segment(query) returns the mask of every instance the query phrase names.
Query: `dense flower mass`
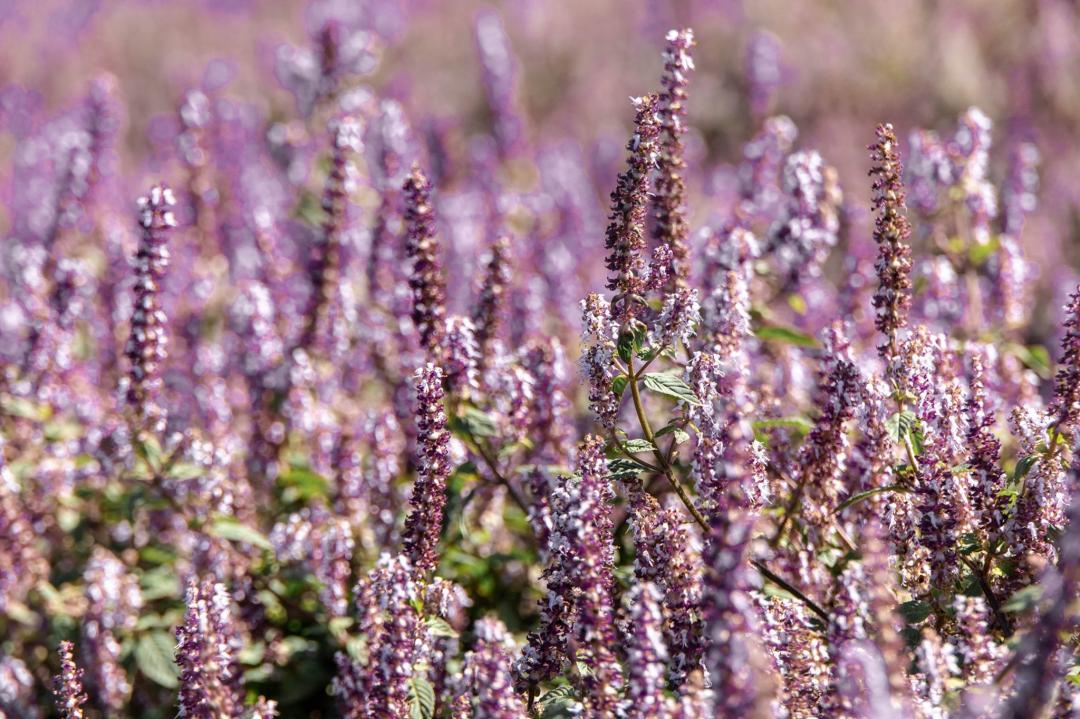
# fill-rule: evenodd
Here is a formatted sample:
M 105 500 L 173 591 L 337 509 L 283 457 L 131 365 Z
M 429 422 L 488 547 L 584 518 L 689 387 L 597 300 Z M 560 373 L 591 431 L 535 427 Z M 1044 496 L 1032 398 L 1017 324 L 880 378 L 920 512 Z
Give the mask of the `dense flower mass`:
M 0 718 L 306 719 L 1045 719 L 1080 715 L 1080 276 L 1075 265 L 1080 106 L 1074 87 L 1079 13 L 1066 2 L 1003 0 L 973 9 L 932 3 L 716 3 L 709 0 L 491 4 L 320 0 L 75 3 L 0 1 L 5 74 L 0 91 L 0 483 Z

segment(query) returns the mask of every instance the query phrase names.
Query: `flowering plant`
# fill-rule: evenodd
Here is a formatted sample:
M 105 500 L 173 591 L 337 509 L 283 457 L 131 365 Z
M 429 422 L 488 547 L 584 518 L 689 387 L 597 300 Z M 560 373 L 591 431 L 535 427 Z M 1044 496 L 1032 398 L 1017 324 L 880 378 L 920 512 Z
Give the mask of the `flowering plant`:
M 574 137 L 554 138 L 526 112 L 521 62 L 500 13 L 486 8 L 473 18 L 487 129 L 471 139 L 377 76 L 405 18 L 320 4 L 309 45 L 279 47 L 273 74 L 291 101 L 268 113 L 229 94 L 213 76 L 183 94 L 146 164 L 121 170 L 125 102 L 115 76 L 97 77 L 76 110 L 26 129 L 2 192 L 7 225 L 0 300 L 0 718 L 131 716 L 254 719 L 283 716 L 415 719 L 691 719 L 701 717 L 1064 717 L 1080 711 L 1077 634 L 1080 558 L 1080 286 L 1050 330 L 1034 326 L 1035 264 L 1025 257 L 1024 227 L 1037 208 L 1038 155 L 1029 139 L 1011 139 L 1000 190 L 990 160 L 992 121 L 978 108 L 963 112 L 951 136 L 916 129 L 902 142 L 892 124 L 867 126 L 869 178 L 844 177 L 818 151 L 799 146 L 795 121 L 773 112 L 784 76 L 778 37 L 758 32 L 747 42 L 746 117 L 755 129 L 729 167 L 706 155 L 690 120 L 702 49 L 690 28 L 667 32 L 656 75 L 631 102 L 634 122 L 623 152 L 589 157 Z M 149 170 L 164 177 L 130 207 L 128 185 Z M 872 223 L 846 197 L 870 192 Z M 14 90 L 0 94 L 0 112 L 20 99 Z M 1057 334 L 1055 369 L 1043 344 Z M 608 187 L 606 231 L 597 206 Z

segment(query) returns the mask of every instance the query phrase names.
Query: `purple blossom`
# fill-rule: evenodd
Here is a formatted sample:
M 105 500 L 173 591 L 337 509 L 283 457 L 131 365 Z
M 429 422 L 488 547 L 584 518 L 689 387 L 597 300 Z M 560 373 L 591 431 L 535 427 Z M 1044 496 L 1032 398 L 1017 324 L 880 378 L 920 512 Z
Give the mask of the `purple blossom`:
M 639 312 L 646 281 L 646 267 L 642 252 L 645 247 L 644 228 L 650 174 L 657 163 L 658 151 L 656 146 L 658 133 L 657 96 L 632 99 L 636 108 L 635 131 L 627 145 L 627 169 L 619 176 L 616 188 L 612 193 L 610 220 L 605 237 L 605 246 L 609 252 L 606 265 L 610 273 L 607 288 L 617 293 L 611 304 L 612 317 L 623 323 L 632 318 Z
M 54 692 L 58 711 L 63 719 L 81 719 L 85 718 L 84 706 L 88 700 L 83 688 L 83 670 L 77 666 L 74 657 L 73 644 L 69 641 L 61 641 L 58 651 L 60 655 L 61 671 L 55 678 Z
M 627 604 L 630 609 L 630 634 L 627 651 L 627 696 L 620 707 L 619 716 L 628 719 L 659 719 L 672 715 L 671 701 L 664 693 L 667 652 L 663 641 L 662 620 L 659 603 L 659 593 L 652 583 L 640 583 L 635 585 L 627 595 Z
M 879 349 L 883 359 L 888 365 L 897 353 L 897 333 L 907 325 L 907 315 L 911 300 L 910 293 L 911 250 L 907 243 L 910 232 L 910 227 L 904 214 L 905 196 L 901 178 L 903 170 L 900 159 L 898 142 L 890 124 L 878 125 L 876 143 L 870 146 L 873 165 L 871 176 L 877 176 L 873 184 L 874 206 L 879 213 L 875 221 L 874 238 L 879 247 L 875 268 L 880 283 L 872 301 L 876 311 L 876 327 L 885 337 L 885 343 Z
M 634 572 L 638 581 L 655 589 L 663 611 L 663 633 L 669 659 L 668 678 L 673 685 L 680 686 L 687 676 L 700 666 L 704 646 L 701 610 L 701 557 L 697 542 L 683 524 L 681 513 L 673 508 L 663 509 L 655 498 L 638 487 L 630 491 L 631 517 L 635 550 Z
M 435 233 L 434 207 L 431 203 L 431 184 L 416 165 L 405 182 L 403 190 L 405 194 L 405 219 L 407 230 L 406 254 L 411 263 L 409 282 L 413 296 L 412 320 L 418 331 L 421 345 L 434 358 L 441 357 L 443 336 L 445 332 L 445 285 L 439 257 L 439 246 Z
M 686 218 L 686 192 L 684 176 L 686 169 L 682 136 L 686 133 L 686 105 L 689 76 L 694 69 L 692 51 L 695 45 L 693 30 L 669 30 L 663 58 L 665 65 L 661 83 L 663 90 L 656 100 L 656 111 L 659 117 L 659 150 L 656 161 L 657 174 L 652 204 L 655 219 L 654 234 L 658 243 L 670 249 L 670 281 L 676 285 L 683 284 L 687 276 L 688 242 L 689 230 Z
M 127 402 L 135 418 L 136 426 L 159 435 L 165 428 L 166 415 L 161 403 L 161 368 L 168 356 L 167 319 L 160 303 L 160 284 L 164 278 L 170 255 L 165 245 L 169 229 L 177 225 L 171 208 L 176 204 L 171 189 L 162 185 L 154 185 L 147 196 L 139 199 L 139 223 L 142 230 L 141 242 L 134 261 L 136 278 L 130 336 L 125 347 L 125 354 L 130 364 L 126 394 Z
M 704 560 L 706 569 L 702 601 L 705 623 L 705 635 L 709 644 L 704 658 L 713 689 L 715 717 L 742 717 L 752 713 L 760 700 L 758 696 L 759 679 L 754 672 L 762 667 L 754 654 L 760 650 L 755 644 L 758 622 L 757 611 L 751 595 L 758 581 L 757 572 L 748 566 L 747 553 L 753 526 L 753 516 L 734 512 L 718 514 L 706 543 Z
M 525 716 L 525 705 L 520 695 L 515 692 L 510 671 L 513 642 L 502 623 L 492 618 L 485 618 L 478 621 L 473 628 L 477 639 L 474 649 L 466 654 L 459 690 L 471 709 L 463 715 L 474 719 L 520 719 Z
M 433 572 L 438 562 L 437 547 L 442 530 L 446 483 L 451 469 L 448 455 L 449 435 L 446 428 L 447 419 L 443 403 L 443 371 L 429 362 L 425 367 L 418 369 L 414 377 L 417 399 L 417 425 L 419 441 L 416 460 L 417 474 L 410 501 L 411 509 L 405 525 L 403 545 L 413 567 L 421 578 Z

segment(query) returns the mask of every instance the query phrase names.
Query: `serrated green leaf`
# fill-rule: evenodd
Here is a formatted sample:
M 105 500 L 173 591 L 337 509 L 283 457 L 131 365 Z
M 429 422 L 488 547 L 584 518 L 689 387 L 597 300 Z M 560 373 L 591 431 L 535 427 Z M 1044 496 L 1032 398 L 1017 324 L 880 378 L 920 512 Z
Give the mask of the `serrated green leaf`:
M 179 670 L 174 661 L 175 639 L 172 634 L 164 630 L 151 631 L 139 637 L 135 645 L 134 654 L 136 665 L 140 672 L 159 685 L 171 689 L 178 687 Z
M 623 481 L 637 478 L 642 469 L 642 467 L 628 459 L 622 458 L 616 458 L 608 461 L 609 478 L 616 480 Z
M 642 379 L 642 385 L 648 390 L 664 395 L 695 405 L 702 404 L 688 385 L 678 376 L 668 373 L 646 373 Z
M 553 688 L 539 698 L 537 704 L 541 710 L 541 719 L 566 719 L 577 715 L 573 709 L 579 704 L 574 688 L 568 684 Z
M 258 530 L 229 517 L 221 517 L 214 520 L 208 528 L 208 533 L 214 536 L 236 542 L 249 544 L 272 552 L 273 547 L 269 540 Z
M 430 616 L 426 618 L 426 624 L 428 632 L 431 636 L 442 637 L 455 638 L 459 637 L 459 633 L 447 622 L 442 618 L 434 616 Z
M 817 340 L 812 336 L 792 328 L 776 325 L 768 325 L 758 328 L 755 332 L 755 336 L 764 341 L 769 341 L 782 343 L 802 347 L 814 348 L 818 346 Z
M 901 413 L 895 413 L 886 420 L 886 429 L 890 437 L 898 443 L 902 443 L 907 436 L 911 433 L 917 422 L 917 418 L 915 414 L 908 409 Z
M 623 449 L 630 453 L 652 452 L 657 449 L 653 443 L 643 438 L 635 438 L 622 443 Z
M 426 677 L 416 674 L 411 679 L 409 685 L 410 719 L 433 719 L 435 704 L 435 695 L 433 687 Z

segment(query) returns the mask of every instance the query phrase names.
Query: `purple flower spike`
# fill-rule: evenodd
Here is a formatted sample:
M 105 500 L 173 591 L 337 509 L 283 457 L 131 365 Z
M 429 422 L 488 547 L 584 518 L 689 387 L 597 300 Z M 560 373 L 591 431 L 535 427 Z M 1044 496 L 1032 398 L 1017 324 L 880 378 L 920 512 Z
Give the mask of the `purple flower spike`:
M 425 577 L 435 570 L 438 562 L 437 546 L 442 529 L 447 479 L 451 470 L 448 457 L 450 436 L 446 428 L 447 419 L 443 402 L 443 371 L 429 362 L 425 367 L 418 369 L 414 376 L 417 398 L 418 457 L 416 478 L 410 502 L 411 508 L 404 530 L 404 549 L 419 577 Z
M 97 701 L 106 712 L 119 714 L 123 711 L 132 689 L 131 684 L 120 663 L 121 647 L 117 634 L 134 629 L 142 603 L 142 598 L 136 576 L 128 573 L 122 562 L 105 549 L 98 547 L 85 570 L 87 609 L 83 619 L 82 634 L 84 663 L 90 670 L 90 683 Z
M 705 618 L 705 635 L 709 643 L 705 658 L 715 697 L 714 716 L 735 719 L 752 715 L 759 701 L 755 668 L 758 664 L 755 634 L 758 630 L 758 620 L 751 594 L 758 581 L 756 572 L 747 563 L 747 554 L 752 536 L 753 516 L 734 510 L 718 514 L 706 543 L 705 563 L 706 567 L 703 606 Z
M 658 135 L 657 96 L 651 95 L 633 100 L 637 113 L 634 133 L 627 145 L 627 169 L 619 176 L 616 188 L 611 195 L 610 223 L 607 228 L 605 246 L 609 250 L 606 266 L 613 274 L 609 279 L 607 288 L 617 292 L 611 304 L 612 317 L 623 323 L 635 316 L 640 308 L 647 279 L 647 268 L 642 252 L 645 247 L 644 229 L 650 175 L 656 165 L 658 153 L 656 144 Z
M 350 158 L 361 151 L 361 125 L 356 119 L 347 116 L 333 121 L 331 128 L 333 139 L 330 173 L 327 178 L 322 199 L 322 208 L 325 214 L 321 230 L 314 240 L 308 264 L 308 273 L 311 284 L 311 294 L 308 304 L 303 332 L 298 346 L 310 352 L 313 348 L 328 350 L 330 329 L 327 325 L 339 291 L 342 237 L 344 230 L 347 199 L 352 189 L 352 169 Z
M 186 598 L 187 608 L 183 623 L 177 627 L 176 663 L 180 668 L 179 710 L 178 717 L 196 719 L 217 719 L 221 717 L 239 717 L 242 705 L 240 668 L 236 660 L 236 653 L 239 648 L 233 622 L 231 600 L 224 586 L 209 579 L 200 581 L 192 579 L 187 589 Z
M 142 237 L 134 262 L 136 278 L 134 293 L 134 308 L 131 320 L 131 332 L 125 348 L 125 354 L 130 364 L 126 396 L 128 405 L 134 415 L 137 428 L 159 434 L 164 430 L 166 421 L 165 409 L 160 405 L 160 394 L 162 385 L 161 368 L 167 358 L 167 319 L 160 303 L 160 288 L 169 260 L 169 252 L 166 246 L 168 230 L 177 225 L 172 209 L 176 202 L 172 190 L 163 185 L 154 185 L 147 196 L 139 199 L 139 223 L 142 230 Z
M 62 719 L 83 719 L 85 715 L 83 708 L 87 700 L 83 687 L 83 670 L 77 666 L 74 657 L 73 644 L 69 641 L 62 641 L 59 646 L 59 651 L 61 662 L 61 673 L 55 677 L 54 693 L 56 698 L 56 705 Z
M 877 126 L 877 142 L 870 146 L 873 167 L 869 173 L 877 178 L 873 181 L 874 205 L 879 214 L 875 221 L 874 238 L 879 247 L 875 268 L 880 283 L 872 301 L 876 311 L 876 327 L 885 337 L 885 342 L 878 350 L 888 366 L 898 354 L 897 332 L 906 326 L 911 299 L 910 291 L 911 249 L 907 243 L 911 230 L 905 215 L 905 196 L 902 178 L 903 169 L 899 153 L 899 145 L 890 123 Z
M 776 101 L 777 90 L 781 82 L 780 41 L 772 32 L 758 31 L 751 36 L 746 49 L 746 78 L 751 110 L 755 117 L 762 117 L 773 111 Z
M 683 175 L 686 170 L 682 137 L 686 132 L 686 104 L 689 75 L 695 69 L 691 53 L 695 45 L 693 30 L 671 30 L 667 35 L 667 46 L 663 55 L 665 66 L 661 82 L 663 90 L 658 99 L 657 109 L 660 119 L 660 131 L 656 186 L 652 201 L 656 221 L 654 231 L 657 241 L 671 250 L 669 281 L 675 285 L 685 284 L 688 268 L 687 264 L 688 252 L 687 243 L 689 231 L 685 215 L 686 190 Z
M 472 719 L 521 719 L 526 716 L 524 703 L 521 696 L 515 691 L 510 672 L 512 640 L 501 622 L 493 618 L 483 618 L 476 623 L 475 630 L 477 641 L 474 649 L 466 654 L 461 685 L 462 695 L 472 697 L 471 712 L 463 715 Z
M 475 37 L 482 70 L 488 105 L 493 117 L 493 133 L 501 158 L 511 157 L 523 144 L 524 124 L 518 107 L 517 88 L 518 63 L 514 56 L 506 30 L 498 14 L 487 9 L 477 15 L 475 23 Z
M 516 686 L 523 690 L 555 676 L 575 658 L 569 653 L 572 645 L 577 647 L 577 658 L 589 663 L 594 672 L 583 680 L 584 700 L 589 717 L 605 717 L 614 712 L 621 683 L 621 675 L 613 653 L 614 635 L 612 599 L 613 565 L 612 522 L 609 514 L 613 491 L 608 481 L 602 440 L 590 435 L 581 445 L 578 460 L 579 476 L 562 476 L 551 496 L 552 530 L 549 542 L 550 559 L 544 574 L 547 585 L 547 598 L 542 603 L 540 624 L 529 636 L 527 645 L 513 667 Z
M 497 338 L 506 300 L 505 294 L 510 281 L 509 257 L 510 253 L 510 242 L 508 237 L 500 236 L 492 244 L 483 279 L 472 318 L 475 329 L 476 342 L 479 350 L 480 365 L 479 369 L 482 373 L 487 359 L 492 353 L 491 343 Z
M 638 487 L 630 491 L 631 519 L 635 550 L 634 572 L 639 582 L 648 583 L 661 592 L 664 638 L 670 657 L 668 680 L 675 686 L 681 685 L 688 674 L 700 667 L 704 647 L 701 610 L 701 561 L 698 549 L 691 545 L 691 537 L 683 523 L 682 514 L 674 508 L 662 509 L 656 498 Z
M 632 588 L 626 599 L 630 615 L 630 635 L 627 649 L 628 681 L 628 691 L 619 715 L 623 719 L 664 719 L 671 716 L 672 709 L 671 703 L 664 693 L 667 652 L 663 639 L 662 619 L 657 588 L 652 583 L 639 583 Z
M 1056 420 L 1053 430 L 1054 434 L 1066 434 L 1072 432 L 1080 423 L 1080 285 L 1070 295 L 1070 301 L 1065 309 L 1066 315 L 1064 323 L 1066 332 L 1061 341 L 1062 355 L 1059 363 L 1060 367 L 1055 376 L 1055 395 L 1051 409 L 1056 415 Z
M 442 351 L 442 342 L 445 331 L 445 284 L 439 256 L 439 245 L 435 232 L 435 216 L 431 198 L 432 185 L 418 166 L 414 166 L 404 184 L 405 202 L 405 219 L 407 230 L 406 253 L 411 263 L 409 285 L 412 289 L 413 303 L 412 318 L 418 332 L 421 344 L 432 358 L 440 358 Z

